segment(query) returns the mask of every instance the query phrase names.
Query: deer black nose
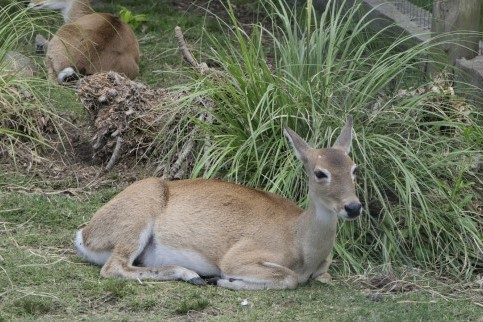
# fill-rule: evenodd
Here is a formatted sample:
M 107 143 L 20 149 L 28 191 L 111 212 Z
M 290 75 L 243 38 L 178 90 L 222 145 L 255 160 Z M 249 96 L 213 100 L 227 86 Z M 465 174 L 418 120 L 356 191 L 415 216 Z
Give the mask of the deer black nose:
M 345 209 L 349 218 L 354 218 L 360 215 L 362 206 L 361 203 L 357 202 L 352 202 L 344 206 Z

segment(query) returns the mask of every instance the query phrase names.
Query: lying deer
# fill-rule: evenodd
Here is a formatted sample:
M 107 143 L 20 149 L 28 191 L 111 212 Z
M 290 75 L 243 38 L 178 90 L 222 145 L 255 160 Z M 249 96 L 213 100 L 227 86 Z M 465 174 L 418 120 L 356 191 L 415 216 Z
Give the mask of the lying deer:
M 91 7 L 88 0 L 31 0 L 30 6 L 34 9 L 47 9 L 62 10 L 65 24 L 61 26 L 47 45 L 46 62 L 49 78 L 60 83 L 76 78 L 80 75 L 88 75 L 104 71 L 115 71 L 123 74 L 132 79 L 139 74 L 139 46 L 135 34 L 128 25 L 113 15 L 105 13 L 95 13 Z
M 158 178 L 150 178 L 135 182 L 98 210 L 88 225 L 77 232 L 75 244 L 80 255 L 91 262 L 102 265 L 101 275 L 105 277 L 118 277 L 131 279 L 182 280 L 197 284 L 208 283 L 200 276 L 211 277 L 208 282 L 225 288 L 251 290 L 267 288 L 279 289 L 296 287 L 312 278 L 324 282 L 330 280 L 328 270 L 336 235 L 337 216 L 349 220 L 358 217 L 361 212 L 361 204 L 356 196 L 354 183 L 356 166 L 348 155 L 351 144 L 352 120 L 350 116 L 333 148 L 313 149 L 299 136 L 287 127 L 284 132 L 293 146 L 296 155 L 303 163 L 309 178 L 309 206 L 305 211 L 291 201 L 274 194 L 223 181 L 203 179 L 183 180 L 169 182 Z

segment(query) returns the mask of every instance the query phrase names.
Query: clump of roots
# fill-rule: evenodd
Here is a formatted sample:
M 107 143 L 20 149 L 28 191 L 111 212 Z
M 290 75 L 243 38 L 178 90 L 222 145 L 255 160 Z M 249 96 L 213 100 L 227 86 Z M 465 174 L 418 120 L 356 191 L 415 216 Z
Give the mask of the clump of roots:
M 82 103 L 89 112 L 93 131 L 91 142 L 94 153 L 94 159 L 106 164 L 105 169 L 109 170 L 122 158 L 132 154 L 138 157 L 156 157 L 160 156 L 164 159 L 170 154 L 169 162 L 160 166 L 160 172 L 164 178 L 181 178 L 190 172 L 188 168 L 192 166 L 196 152 L 201 147 L 192 140 L 198 132 L 196 125 L 189 120 L 193 117 L 205 119 L 203 99 L 195 99 L 192 104 L 187 104 L 180 108 L 179 103 L 188 96 L 187 92 L 171 92 L 165 89 L 153 89 L 111 71 L 111 72 L 95 74 L 82 79 L 78 91 Z M 183 133 L 179 133 L 179 122 L 187 122 L 182 129 Z

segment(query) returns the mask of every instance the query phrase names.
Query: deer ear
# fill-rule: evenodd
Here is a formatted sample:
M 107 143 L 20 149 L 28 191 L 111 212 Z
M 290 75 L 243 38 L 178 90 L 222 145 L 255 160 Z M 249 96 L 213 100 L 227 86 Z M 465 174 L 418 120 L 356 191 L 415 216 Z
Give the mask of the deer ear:
M 284 126 L 284 134 L 288 139 L 292 146 L 298 159 L 304 162 L 308 159 L 306 156 L 307 152 L 310 148 L 308 144 L 296 133 L 287 126 Z
M 352 116 L 348 116 L 346 123 L 343 128 L 333 147 L 334 148 L 342 150 L 350 154 L 352 138 L 353 118 Z

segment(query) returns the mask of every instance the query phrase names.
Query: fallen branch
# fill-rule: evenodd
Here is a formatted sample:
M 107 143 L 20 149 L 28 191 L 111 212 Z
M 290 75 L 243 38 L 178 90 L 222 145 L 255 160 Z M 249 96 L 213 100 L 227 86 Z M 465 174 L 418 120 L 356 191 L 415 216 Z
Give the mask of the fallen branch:
M 180 154 L 179 152 L 178 158 L 171 168 L 172 177 L 176 179 L 181 179 L 183 175 L 183 172 L 180 173 L 182 163 L 185 161 L 192 150 L 194 146 L 194 143 L 193 136 L 195 133 L 196 129 L 193 129 L 190 133 L 190 139 L 185 143 L 181 152 Z
M 188 48 L 181 29 L 178 25 L 175 28 L 175 35 L 177 39 L 179 49 L 186 61 L 201 74 L 206 75 L 207 73 L 210 69 L 207 65 L 206 63 L 198 63 Z
M 112 168 L 117 162 L 119 158 L 123 140 L 121 137 L 122 136 L 117 136 L 116 144 L 114 150 L 108 163 L 106 166 L 105 170 L 109 172 Z

